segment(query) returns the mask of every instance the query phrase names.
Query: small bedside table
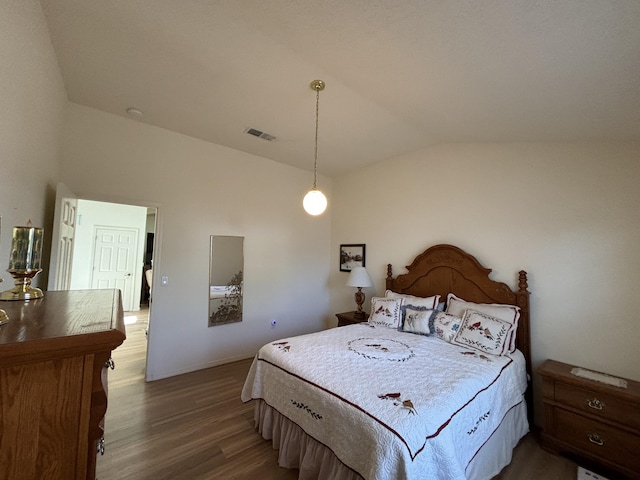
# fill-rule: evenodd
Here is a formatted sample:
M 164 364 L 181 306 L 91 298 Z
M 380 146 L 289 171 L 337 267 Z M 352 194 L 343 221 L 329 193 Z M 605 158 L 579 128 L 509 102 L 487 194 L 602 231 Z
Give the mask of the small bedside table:
M 346 312 L 335 314 L 338 319 L 338 327 L 353 324 L 365 322 L 368 320 L 369 315 L 365 313 L 364 317 L 357 318 L 355 315 L 355 310 Z
M 541 436 L 542 446 L 556 453 L 564 452 L 576 455 L 623 474 L 629 478 L 640 480 L 640 382 L 605 375 L 601 379 L 626 382 L 626 388 L 576 375 L 571 371 L 579 367 L 550 360 L 546 360 L 537 370 L 542 378 L 542 390 L 544 406 L 544 429 Z M 590 372 L 597 375 L 602 375 L 597 372 Z

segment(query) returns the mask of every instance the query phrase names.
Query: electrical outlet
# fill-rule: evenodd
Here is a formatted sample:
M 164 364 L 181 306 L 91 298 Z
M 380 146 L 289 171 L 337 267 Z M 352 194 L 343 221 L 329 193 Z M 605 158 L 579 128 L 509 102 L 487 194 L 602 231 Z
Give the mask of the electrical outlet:
M 161 285 L 163 286 L 167 286 L 169 282 L 169 280 L 168 276 L 162 276 L 161 279 Z

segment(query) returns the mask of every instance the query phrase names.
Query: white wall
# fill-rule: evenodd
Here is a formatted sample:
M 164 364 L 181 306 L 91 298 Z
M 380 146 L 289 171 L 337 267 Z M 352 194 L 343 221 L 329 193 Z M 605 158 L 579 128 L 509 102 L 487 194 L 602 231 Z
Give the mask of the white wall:
M 154 266 L 160 275 L 170 276 L 170 285 L 154 289 L 149 374 L 153 379 L 252 355 L 259 346 L 271 339 L 321 329 L 334 312 L 354 309 L 353 289 L 343 286 L 347 274 L 338 271 L 339 243 L 367 243 L 367 267 L 376 285 L 366 294 L 383 293 L 386 262 L 394 263 L 397 275 L 414 256 L 435 243 L 451 243 L 462 247 L 494 270 L 492 278 L 514 285 L 518 269 L 530 272 L 533 353 L 536 365 L 547 357 L 640 380 L 640 330 L 638 326 L 640 271 L 640 151 L 637 145 L 444 145 L 395 159 L 333 179 L 320 181 L 330 198 L 330 210 L 318 219 L 304 215 L 299 203 L 310 182 L 310 173 L 70 103 L 65 121 L 66 96 L 40 5 L 36 0 L 8 0 L 0 3 L 0 133 L 0 214 L 3 218 L 0 254 L 0 271 L 6 270 L 11 226 L 31 220 L 51 230 L 55 185 L 59 179 L 84 198 L 159 207 Z M 241 323 L 210 328 L 206 325 L 209 234 L 245 236 L 245 320 Z M 64 163 L 59 177 L 60 131 L 64 124 Z M 275 330 L 268 323 L 273 317 L 279 321 Z
M 387 263 L 394 264 L 394 274 L 406 273 L 404 267 L 419 253 L 435 243 L 451 243 L 473 254 L 485 266 L 493 269 L 492 278 L 516 287 L 518 270 L 525 269 L 529 275 L 534 366 L 549 358 L 640 380 L 640 296 L 637 292 L 640 282 L 640 146 L 599 144 L 568 145 L 514 144 L 510 145 L 444 145 L 388 161 L 333 180 L 333 199 L 331 265 L 337 265 L 339 243 L 366 243 L 366 265 L 376 287 L 366 291 L 369 300 L 373 294 L 383 294 Z M 343 311 L 354 307 L 352 289 L 343 286 L 347 275 L 331 268 L 332 310 Z
M 136 231 L 138 243 L 134 260 L 135 266 L 132 278 L 132 303 L 127 305 L 123 298 L 123 307 L 127 310 L 139 310 L 140 303 L 144 248 L 146 241 L 147 215 L 147 208 L 138 206 L 99 202 L 79 199 L 77 207 L 77 219 L 74 238 L 73 258 L 70 289 L 75 290 L 88 289 L 92 288 L 92 269 L 95 252 L 95 242 L 96 228 L 106 227 L 131 229 Z
M 11 240 L 11 228 L 16 225 L 24 225 L 30 218 L 34 226 L 44 227 L 47 247 L 43 261 L 46 265 L 48 261 L 55 191 L 60 165 L 60 138 L 67 98 L 40 4 L 37 0 L 8 0 L 0 2 L 0 96 L 0 213 L 2 219 L 2 230 L 0 236 L 0 277 L 5 277 L 5 283 L 0 286 L 1 291 L 12 287 L 12 280 L 5 271 L 7 267 Z M 46 282 L 46 274 L 40 274 L 33 283 L 42 287 Z
M 312 182 L 312 173 L 74 104 L 69 104 L 64 141 L 63 182 L 81 198 L 159 207 L 154 258 L 154 283 L 147 373 L 149 379 L 155 379 L 255 355 L 261 345 L 274 339 L 323 329 L 331 313 L 329 307 L 330 209 L 320 218 L 309 217 L 302 209 L 302 199 Z M 244 322 L 208 328 L 209 241 L 211 234 L 245 236 Z M 331 196 L 331 183 L 323 178 L 320 182 Z M 168 286 L 160 286 L 158 279 L 162 276 L 170 277 Z M 271 319 L 277 320 L 277 327 L 271 328 Z

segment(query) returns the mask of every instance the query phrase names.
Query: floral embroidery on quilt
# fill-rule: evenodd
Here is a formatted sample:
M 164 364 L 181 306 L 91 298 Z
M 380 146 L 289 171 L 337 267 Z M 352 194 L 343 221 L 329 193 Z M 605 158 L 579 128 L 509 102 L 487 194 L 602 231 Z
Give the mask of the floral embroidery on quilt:
M 349 341 L 347 344 L 349 350 L 367 359 L 374 360 L 385 360 L 399 362 L 404 362 L 415 356 L 414 352 L 407 344 L 393 339 L 379 338 L 372 338 L 362 337 Z
M 277 347 L 280 350 L 284 352 L 289 352 L 291 346 L 290 346 L 288 341 L 284 341 L 282 342 L 278 342 L 271 344 Z
M 295 400 L 291 399 L 291 403 L 296 407 L 304 411 L 310 415 L 313 418 L 317 420 L 323 420 L 323 416 L 322 415 L 315 412 L 309 407 L 303 403 Z
M 476 422 L 474 427 L 471 430 L 467 431 L 467 434 L 470 435 L 474 434 L 477 431 L 480 424 L 489 418 L 491 411 L 489 410 L 478 418 Z
M 482 354 L 478 354 L 477 352 L 469 351 L 465 351 L 463 352 L 459 352 L 463 355 L 470 355 L 483 360 L 490 362 L 492 362 L 492 360 L 488 357 L 487 356 Z
M 408 414 L 414 415 L 418 414 L 411 400 L 410 399 L 402 400 L 402 396 L 401 393 L 388 393 L 386 394 L 378 395 L 378 398 L 384 400 L 391 400 L 394 406 L 404 409 L 408 410 Z

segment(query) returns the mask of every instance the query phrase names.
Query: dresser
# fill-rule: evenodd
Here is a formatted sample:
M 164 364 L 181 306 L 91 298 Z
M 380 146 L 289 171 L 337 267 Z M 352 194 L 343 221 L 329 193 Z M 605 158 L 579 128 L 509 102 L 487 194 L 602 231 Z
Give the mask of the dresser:
M 125 332 L 121 299 L 119 290 L 86 290 L 76 291 L 46 292 L 43 298 L 26 302 L 14 301 L 0 303 L 0 307 L 9 315 L 9 322 L 0 327 L 0 478 L 4 480 L 77 480 L 94 479 L 97 453 L 103 445 L 104 416 L 107 408 L 107 371 L 113 367 L 111 352 L 125 340 Z
M 363 317 L 359 317 L 355 315 L 356 312 L 352 310 L 352 311 L 335 314 L 338 319 L 338 327 L 358 323 L 369 321 L 368 320 L 369 315 L 365 312 Z
M 640 479 L 640 382 L 609 376 L 552 360 L 546 360 L 537 371 L 542 376 L 542 388 L 544 407 L 544 427 L 541 437 L 542 446 L 556 453 L 566 453 L 582 458 L 633 479 Z M 599 381 L 585 377 L 599 377 Z

